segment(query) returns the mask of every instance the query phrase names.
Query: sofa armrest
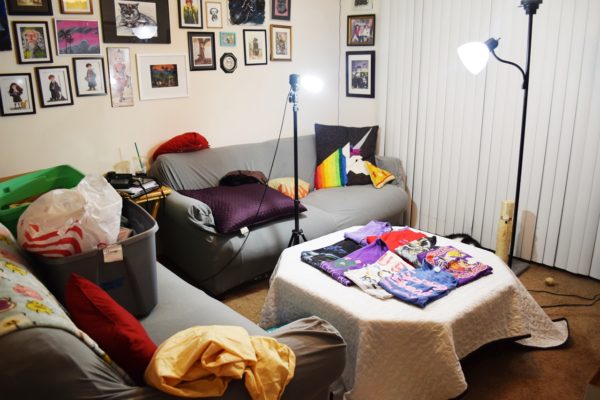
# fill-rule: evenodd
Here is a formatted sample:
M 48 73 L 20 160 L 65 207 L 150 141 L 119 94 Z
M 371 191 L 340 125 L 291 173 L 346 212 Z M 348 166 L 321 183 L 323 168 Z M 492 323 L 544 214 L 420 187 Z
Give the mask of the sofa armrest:
M 393 181 L 391 183 L 404 189 L 406 189 L 406 175 L 400 159 L 396 157 L 376 155 L 376 163 L 378 167 L 388 171 L 394 175 L 396 179 Z
M 165 211 L 170 219 L 172 219 L 175 223 L 184 224 L 190 223 L 195 226 L 211 234 L 217 234 L 215 223 L 210 207 L 204 203 L 196 199 L 182 195 L 177 192 L 173 192 L 167 199 L 167 210 Z

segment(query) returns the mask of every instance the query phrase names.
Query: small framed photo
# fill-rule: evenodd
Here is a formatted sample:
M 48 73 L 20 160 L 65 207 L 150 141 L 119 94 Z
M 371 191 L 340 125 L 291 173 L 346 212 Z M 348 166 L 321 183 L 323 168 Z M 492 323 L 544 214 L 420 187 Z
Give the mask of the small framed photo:
M 266 45 L 267 41 L 266 34 L 266 30 L 243 29 L 244 49 L 244 53 L 245 65 L 267 65 L 267 49 Z
M 346 97 L 356 97 L 375 98 L 375 51 L 361 51 L 359 52 L 346 52 Z
M 6 0 L 6 3 L 9 15 L 53 15 L 52 8 L 52 0 Z
M 273 61 L 292 61 L 292 26 L 274 25 L 270 25 L 270 59 Z
M 130 52 L 129 48 L 111 47 L 107 49 L 107 60 L 109 81 L 111 96 L 112 107 L 126 107 L 134 105 L 133 96 L 133 88 L 131 70 L 131 65 Z
M 222 11 L 222 6 L 221 2 L 215 1 L 205 1 L 206 13 L 206 28 L 223 28 Z
M 191 71 L 204 70 L 216 70 L 215 41 L 215 36 L 213 32 L 188 32 L 188 48 L 190 69 Z
M 236 45 L 236 33 L 234 32 L 220 32 L 220 46 L 225 47 L 235 47 Z
M 160 0 L 138 0 L 134 1 L 126 0 L 100 0 L 101 11 L 103 42 L 108 43 L 170 43 L 169 7 L 168 1 Z
M 137 54 L 137 64 L 140 96 L 140 100 L 147 100 L 164 99 L 185 97 L 189 97 L 189 88 L 187 74 L 186 56 L 182 54 Z
M 352 6 L 353 10 L 371 10 L 373 7 L 373 0 L 351 0 L 352 2 Z
M 9 26 L 8 22 L 6 9 L 4 1 L 0 1 L 0 51 L 8 51 L 12 50 L 11 40 Z
M 0 114 L 3 116 L 9 116 L 29 114 L 34 114 L 36 112 L 32 86 L 32 80 L 30 72 L 20 74 L 0 74 Z
M 271 7 L 272 12 L 271 19 L 285 20 L 289 21 L 291 12 L 291 0 L 272 0 Z
M 49 35 L 48 24 L 44 21 L 13 21 L 14 45 L 18 63 L 22 64 L 35 63 L 52 63 L 52 54 Z
M 93 14 L 93 9 L 92 0 L 59 0 L 60 8 L 62 14 Z
M 347 31 L 347 46 L 373 46 L 375 43 L 375 14 L 369 15 L 356 15 L 348 16 Z
M 96 57 L 94 58 L 73 58 L 74 78 L 76 91 L 76 95 L 81 97 L 86 96 L 102 96 L 106 95 L 106 90 L 103 57 Z
M 195 29 L 203 28 L 202 4 L 202 0 L 177 0 L 178 6 L 179 19 L 179 23 L 181 28 Z
M 73 101 L 70 80 L 69 70 L 68 66 L 52 66 L 50 67 L 36 67 L 37 83 L 40 102 L 42 107 L 51 107 L 73 105 Z
M 55 28 L 57 51 L 57 55 L 101 55 L 100 47 L 99 25 L 97 20 L 82 20 L 60 19 L 55 19 Z

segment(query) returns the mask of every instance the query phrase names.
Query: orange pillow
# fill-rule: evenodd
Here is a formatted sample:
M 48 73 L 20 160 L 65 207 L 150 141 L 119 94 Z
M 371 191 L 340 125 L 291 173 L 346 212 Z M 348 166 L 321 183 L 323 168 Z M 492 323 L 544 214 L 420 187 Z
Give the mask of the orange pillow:
M 177 153 L 197 151 L 207 148 L 209 148 L 209 143 L 202 135 L 196 132 L 188 132 L 174 137 L 161 145 L 156 149 L 152 157 L 153 161 L 161 154 L 172 153 Z
M 270 187 L 293 199 L 294 199 L 295 195 L 294 190 L 294 177 L 285 177 L 283 178 L 279 178 L 271 179 L 268 183 L 269 187 Z M 310 187 L 309 183 L 303 180 L 299 179 L 298 182 L 298 197 L 302 198 L 308 195 Z

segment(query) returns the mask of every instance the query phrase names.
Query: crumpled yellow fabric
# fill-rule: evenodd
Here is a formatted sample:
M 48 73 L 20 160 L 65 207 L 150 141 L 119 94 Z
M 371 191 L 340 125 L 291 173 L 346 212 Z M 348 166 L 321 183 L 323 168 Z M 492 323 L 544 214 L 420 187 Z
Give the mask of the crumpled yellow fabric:
M 210 397 L 223 395 L 231 379 L 242 379 L 245 374 L 244 385 L 253 400 L 271 400 L 280 399 L 286 386 L 294 376 L 296 358 L 291 348 L 268 337 L 251 337 L 244 328 L 232 326 L 197 326 L 182 331 L 172 336 L 159 346 L 145 372 L 145 379 L 147 384 L 172 395 L 183 397 Z

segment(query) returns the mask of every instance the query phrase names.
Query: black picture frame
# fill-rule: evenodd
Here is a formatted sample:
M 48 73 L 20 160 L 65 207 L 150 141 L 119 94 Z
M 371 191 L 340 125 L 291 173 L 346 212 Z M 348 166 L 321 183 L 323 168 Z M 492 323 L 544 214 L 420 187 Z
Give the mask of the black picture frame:
M 12 50 L 12 46 L 11 41 L 9 25 L 7 16 L 7 12 L 4 1 L 0 1 L 0 29 L 0 46 L 0 51 L 8 51 Z
M 186 0 L 177 0 L 178 13 L 179 27 L 183 29 L 203 29 L 203 7 L 202 0 L 192 0 L 192 5 L 195 9 L 193 13 L 188 15 L 192 18 L 196 17 L 198 21 L 194 23 L 193 20 L 186 21 L 185 10 L 184 8 Z
M 78 97 L 99 96 L 103 96 L 107 95 L 107 91 L 105 75 L 105 70 L 103 57 L 75 57 L 72 59 L 73 63 L 73 76 L 75 84 L 75 92 Z M 91 79 L 86 79 L 87 71 L 84 72 L 83 68 L 87 68 L 89 63 L 94 68 L 96 86 L 91 83 Z M 83 88 L 84 82 L 88 86 L 87 90 Z
M 102 25 L 103 43 L 125 43 L 154 44 L 158 43 L 167 44 L 171 43 L 169 16 L 169 2 L 162 0 L 138 0 L 134 1 L 126 0 L 100 0 Z M 120 15 L 116 16 L 116 7 L 121 4 L 125 6 L 136 7 L 141 14 L 141 18 L 148 23 L 144 24 L 146 26 L 156 26 L 156 36 L 147 38 L 135 36 L 131 31 L 132 21 L 124 22 Z
M 19 5 L 18 0 L 6 0 L 6 4 L 9 15 L 53 15 L 52 6 L 52 0 L 39 0 L 39 5 L 37 4 L 25 5 Z
M 52 63 L 53 59 L 50 32 L 47 21 L 12 21 L 13 31 L 13 36 L 15 53 L 18 64 Z
M 237 67 L 238 61 L 237 63 L 237 59 L 233 53 L 225 53 L 221 56 L 220 61 L 220 66 L 222 70 L 226 73 L 233 73 Z
M 265 29 L 244 29 L 243 32 L 244 54 L 244 61 L 246 66 L 261 65 L 265 65 L 268 63 L 267 58 L 268 49 L 267 48 L 267 34 Z M 256 41 L 254 48 L 250 46 L 250 41 Z
M 5 116 L 11 116 L 32 114 L 36 113 L 35 101 L 33 93 L 32 81 L 32 77 L 30 73 L 14 73 L 10 74 L 0 74 L 0 115 Z M 10 93 L 10 89 L 13 84 L 17 84 L 19 91 L 15 93 Z
M 271 0 L 271 19 L 279 20 L 283 20 L 290 21 L 291 17 L 291 4 L 292 0 Z
M 214 32 L 188 32 L 188 45 L 189 65 L 190 71 L 209 70 L 216 70 L 216 49 L 215 36 Z M 206 57 L 206 52 L 202 50 L 202 56 L 200 56 L 200 49 L 205 47 L 208 43 L 210 46 L 210 57 Z
M 347 18 L 347 46 L 375 46 L 376 14 L 369 14 L 367 15 L 349 15 Z M 368 30 L 363 28 L 362 25 L 367 25 Z
M 58 66 L 36 67 L 35 70 L 39 98 L 41 108 L 73 105 L 73 97 L 69 70 L 69 66 Z M 53 89 L 47 82 L 52 76 L 54 75 L 58 84 L 58 89 Z
M 375 51 L 353 51 L 351 52 L 346 52 L 346 96 L 350 97 L 375 98 Z

